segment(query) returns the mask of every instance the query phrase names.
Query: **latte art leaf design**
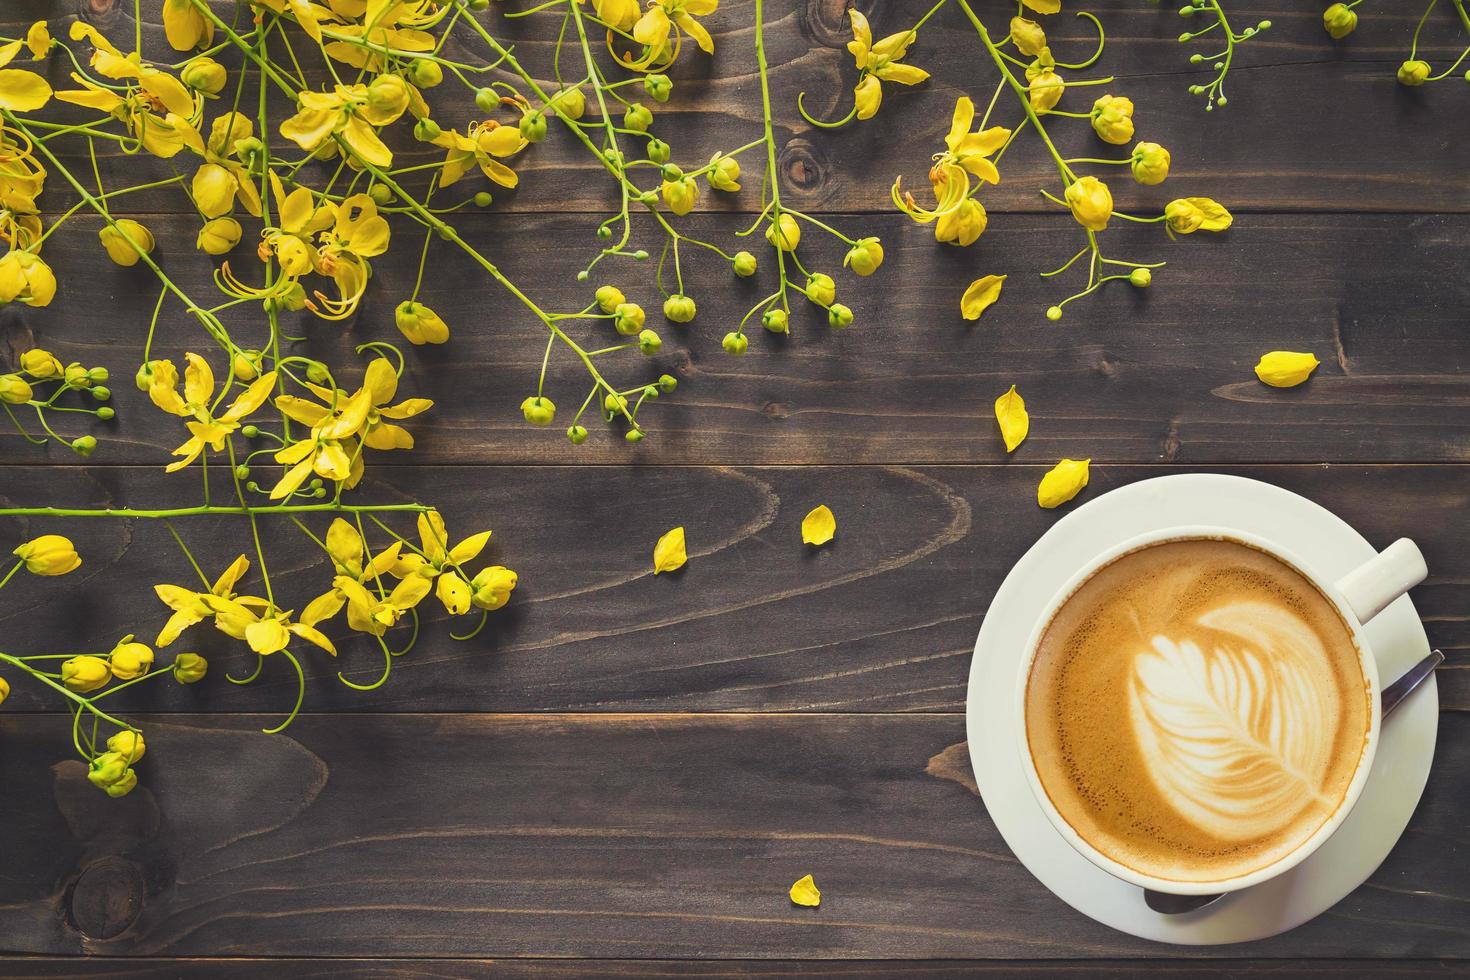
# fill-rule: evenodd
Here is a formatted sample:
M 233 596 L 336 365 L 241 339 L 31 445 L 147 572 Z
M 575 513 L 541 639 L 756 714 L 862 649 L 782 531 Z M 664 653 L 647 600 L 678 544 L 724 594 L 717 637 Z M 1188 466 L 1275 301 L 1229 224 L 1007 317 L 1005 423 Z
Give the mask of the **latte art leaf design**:
M 1141 755 L 1160 794 L 1185 820 L 1225 841 L 1243 841 L 1281 831 L 1314 800 L 1330 804 L 1323 791 L 1339 714 L 1323 644 L 1311 629 L 1288 609 L 1256 601 L 1241 601 L 1211 611 L 1195 619 L 1199 628 L 1182 637 L 1154 636 L 1151 649 L 1135 654 L 1130 689 L 1131 718 Z

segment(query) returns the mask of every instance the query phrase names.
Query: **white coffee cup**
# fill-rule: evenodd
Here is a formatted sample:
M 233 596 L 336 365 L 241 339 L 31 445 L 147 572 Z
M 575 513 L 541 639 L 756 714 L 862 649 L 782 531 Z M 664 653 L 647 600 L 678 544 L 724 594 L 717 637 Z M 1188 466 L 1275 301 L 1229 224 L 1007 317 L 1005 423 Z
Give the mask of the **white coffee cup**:
M 1375 659 L 1362 626 L 1427 576 L 1427 568 L 1419 548 L 1409 539 L 1399 539 L 1372 559 L 1335 581 L 1326 579 L 1288 551 L 1256 535 L 1233 529 L 1209 526 L 1181 526 L 1138 535 L 1098 555 L 1068 581 L 1048 603 L 1028 638 L 1018 677 L 1016 693 L 1017 742 L 1025 775 L 1038 804 L 1061 836 L 1084 857 L 1103 870 L 1124 881 L 1149 890 L 1180 895 L 1202 895 L 1238 891 L 1274 878 L 1306 859 L 1341 826 L 1361 794 L 1374 759 L 1382 721 L 1381 690 Z M 1056 809 L 1040 780 L 1028 742 L 1026 722 L 1027 686 L 1042 634 L 1060 607 L 1103 566 L 1140 548 L 1174 539 L 1230 539 L 1261 550 L 1300 572 L 1336 605 L 1345 623 L 1349 626 L 1371 700 L 1370 721 L 1362 754 L 1341 805 L 1308 839 L 1274 862 L 1244 875 L 1224 879 L 1188 882 L 1161 878 L 1137 871 L 1107 856 L 1085 840 Z

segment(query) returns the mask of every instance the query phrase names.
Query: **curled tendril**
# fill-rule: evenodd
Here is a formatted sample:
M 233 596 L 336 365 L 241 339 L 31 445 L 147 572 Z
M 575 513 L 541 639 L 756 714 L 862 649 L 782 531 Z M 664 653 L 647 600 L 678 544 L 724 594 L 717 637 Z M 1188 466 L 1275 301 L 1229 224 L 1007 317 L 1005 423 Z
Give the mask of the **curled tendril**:
M 798 94 L 797 104 L 798 111 L 802 118 L 810 124 L 817 127 L 827 129 L 838 129 L 850 122 L 856 117 L 858 110 L 855 99 L 852 108 L 846 116 L 839 120 L 833 121 L 822 121 L 811 116 L 804 108 L 804 98 L 806 93 L 804 91 Z
M 1104 29 L 1098 18 L 1089 12 L 1085 11 L 1077 11 L 1076 16 L 1091 20 L 1096 28 L 1097 32 L 1097 42 L 1095 50 L 1089 58 L 1079 63 L 1069 63 L 1057 62 L 1056 67 L 1071 70 L 1085 69 L 1092 66 L 1102 55 L 1106 42 Z

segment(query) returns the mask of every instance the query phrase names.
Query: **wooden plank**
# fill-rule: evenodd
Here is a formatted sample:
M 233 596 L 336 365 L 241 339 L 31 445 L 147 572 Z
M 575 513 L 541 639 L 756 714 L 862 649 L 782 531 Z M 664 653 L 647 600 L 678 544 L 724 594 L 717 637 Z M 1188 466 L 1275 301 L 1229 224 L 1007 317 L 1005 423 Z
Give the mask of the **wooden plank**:
M 436 600 L 426 599 L 419 647 L 396 662 L 386 687 L 366 695 L 339 685 L 336 671 L 361 684 L 378 678 L 383 654 L 338 622 L 327 631 L 343 643 L 339 659 L 308 649 L 308 711 L 962 711 L 971 652 L 985 608 L 1011 566 L 1060 515 L 1033 503 L 1040 466 L 935 468 L 403 467 L 361 491 L 363 501 L 426 499 L 442 505 L 453 539 L 488 526 L 496 533 L 481 561 L 510 565 L 522 576 L 514 599 L 476 640 L 460 644 L 447 638 L 471 622 L 449 623 Z M 1286 486 L 1335 511 L 1380 547 L 1403 535 L 1420 541 L 1432 574 L 1413 594 L 1432 641 L 1451 657 L 1438 676 L 1445 708 L 1470 709 L 1470 626 L 1463 595 L 1470 531 L 1463 518 L 1470 494 L 1464 466 L 1324 467 L 1220 468 Z M 0 544 L 48 530 L 70 533 L 86 559 L 81 571 L 57 580 L 22 577 L 9 584 L 0 625 L 11 653 L 107 650 L 127 631 L 152 639 L 167 616 L 150 589 L 157 582 L 190 583 L 192 572 L 158 522 L 39 520 L 3 522 Z M 241 689 L 223 681 L 227 670 L 244 677 L 255 660 L 241 645 L 206 626 L 196 627 L 169 650 L 201 650 L 215 665 L 206 683 L 184 689 L 170 682 L 117 695 L 117 710 L 285 712 L 296 697 L 296 680 L 287 663 L 272 660 L 257 684 Z M 12 466 L 2 472 L 5 502 L 53 500 L 92 506 L 187 500 L 163 490 L 171 481 L 158 472 L 115 467 L 90 473 Z M 276 596 L 285 608 L 299 609 L 331 583 L 326 557 L 283 519 L 262 522 Z M 239 518 L 186 518 L 176 524 L 211 576 L 250 545 Z M 651 549 L 658 536 L 673 525 L 687 526 L 691 563 L 677 575 L 651 576 Z M 801 516 L 821 502 L 833 508 L 840 527 L 833 545 L 813 552 L 800 543 Z M 1161 472 L 1159 468 L 1095 465 L 1084 499 Z M 15 690 L 4 712 L 56 710 L 57 702 L 11 677 Z M 320 537 L 328 521 L 319 516 L 309 523 Z M 247 591 L 261 592 L 254 572 Z M 393 522 L 412 536 L 410 521 Z
M 302 717 L 284 737 L 254 734 L 268 716 L 144 718 L 151 740 L 139 790 L 113 802 L 86 783 L 80 762 L 61 762 L 69 723 L 58 717 L 1 715 L 0 772 L 9 798 L 30 801 L 7 819 L 7 873 L 0 881 L 0 947 L 7 952 L 203 956 L 598 956 L 702 958 L 962 958 L 1197 957 L 1465 958 L 1470 950 L 1465 916 L 1470 855 L 1463 846 L 1462 788 L 1470 762 L 1470 715 L 1443 715 L 1435 771 L 1407 833 L 1370 882 L 1319 919 L 1283 937 L 1250 945 L 1193 949 L 1145 943 L 1086 920 L 1034 881 L 1000 840 L 970 782 L 962 715 L 347 715 Z M 792 907 L 785 892 L 791 881 L 810 871 L 825 891 L 819 911 Z
M 934 980 L 968 977 L 1028 978 L 1079 977 L 1145 977 L 1154 980 L 1231 980 L 1245 974 L 1288 980 L 1298 978 L 1459 976 L 1464 966 L 1455 961 L 1277 960 L 1192 961 L 1185 965 L 1142 960 L 1037 961 L 934 960 L 822 961 L 780 960 L 712 961 L 668 959 L 649 960 L 487 959 L 338 959 L 39 957 L 0 957 L 0 969 L 12 980 L 48 980 L 60 977 L 106 978 L 110 980 L 151 980 L 163 973 L 173 980 L 288 975 L 305 980 L 457 978 L 632 977 L 766 978 L 773 977 L 855 978 L 898 977 Z
M 1130 96 L 1139 107 L 1139 136 L 1169 146 L 1174 156 L 1174 192 L 1215 196 L 1235 209 L 1470 211 L 1470 145 L 1433 136 L 1453 130 L 1465 107 L 1461 87 L 1447 83 L 1410 92 L 1395 84 L 1393 70 L 1406 56 L 1419 9 L 1374 9 L 1351 40 L 1336 46 L 1325 36 L 1316 7 L 1283 11 L 1280 4 L 1259 0 L 1230 6 L 1238 25 L 1270 17 L 1275 27 L 1240 50 L 1229 84 L 1229 109 L 1208 114 L 1186 89 L 1205 77 L 1186 61 L 1197 46 L 1176 43 L 1183 24 L 1173 9 L 1124 0 L 1088 4 L 1108 30 L 1108 50 L 1090 77 L 1116 76 L 1111 92 Z M 930 155 L 940 147 L 956 96 L 967 93 L 983 106 L 995 77 L 959 9 L 946 10 L 929 23 L 908 59 L 932 71 L 934 80 L 914 91 L 893 91 L 877 119 L 833 133 L 813 129 L 796 114 L 796 95 L 806 91 L 809 110 L 821 116 L 842 115 L 850 105 L 855 72 L 843 45 L 850 37 L 842 4 L 813 0 L 771 3 L 768 34 L 786 201 L 796 207 L 826 211 L 891 210 L 887 189 L 897 174 L 922 189 Z M 728 1 L 706 21 L 714 32 L 717 54 L 685 56 L 677 67 L 675 97 L 659 110 L 656 131 L 675 146 L 678 162 L 704 163 L 711 154 L 759 137 L 760 120 L 751 32 L 752 0 Z M 531 212 L 607 210 L 610 183 L 569 134 L 559 133 L 522 155 L 516 167 L 527 177 L 519 191 L 502 195 L 501 207 Z M 1032 137 L 1006 155 L 1003 184 L 984 193 L 985 206 L 996 212 L 1044 209 L 1035 188 L 1058 175 L 1040 143 Z M 539 78 L 551 78 L 552 40 L 561 22 L 555 16 L 506 21 L 498 4 L 485 17 Z M 1093 48 L 1090 24 L 1062 16 L 1047 24 L 1060 57 L 1081 59 Z M 1052 129 L 1068 156 L 1096 156 L 1105 148 L 1082 121 L 1053 118 Z M 1457 56 L 1460 34 L 1448 9 L 1424 33 L 1423 55 L 1446 62 Z M 87 17 L 125 44 L 132 37 L 131 3 L 93 0 Z M 463 124 L 474 111 L 468 97 L 451 95 L 448 83 L 434 97 L 443 123 Z M 0 34 L 16 35 L 36 15 L 67 16 L 73 9 L 57 0 L 23 16 L 0 12 Z M 893 4 L 870 14 L 879 35 L 909 26 L 916 12 Z M 129 207 L 177 212 L 190 209 L 183 195 L 169 191 L 139 196 Z M 137 160 L 102 146 L 103 175 L 109 180 L 137 174 Z M 154 5 L 149 5 L 144 47 L 158 58 L 168 53 Z M 429 149 L 406 139 L 398 145 L 398 165 L 411 166 L 434 159 Z M 466 33 L 447 48 L 447 54 L 478 64 L 485 53 Z M 1084 112 L 1100 91 L 1082 87 L 1066 97 L 1061 108 Z M 44 198 L 51 209 L 71 206 L 69 193 L 56 178 Z M 66 161 L 90 175 L 86 149 L 73 145 Z M 749 158 L 747 185 L 758 189 L 764 161 Z M 52 82 L 66 87 L 66 64 L 51 64 Z M 1121 179 L 1116 182 L 1120 203 L 1135 199 Z M 752 190 L 734 206 L 759 206 Z M 289 111 L 282 101 L 270 110 L 277 121 Z M 714 195 L 706 194 L 703 207 L 725 208 Z M 998 120 L 1013 122 L 1019 112 L 1003 109 Z M 992 24 L 1003 33 L 1004 17 L 996 12 Z
M 1035 272 L 1061 264 L 1078 244 L 1078 226 L 1063 216 L 997 217 L 983 241 L 967 251 L 936 245 L 928 228 L 898 216 L 837 219 L 847 230 L 882 235 L 889 259 L 869 280 L 838 272 L 839 296 L 857 312 L 853 327 L 833 333 L 819 310 L 797 297 L 790 339 L 755 328 L 745 357 L 725 355 L 718 340 L 769 287 L 772 270 L 738 281 L 718 257 L 700 253 L 684 267 L 701 312 L 688 327 L 664 322 L 647 265 L 599 268 L 647 308 L 665 351 L 651 360 L 632 352 L 607 356 L 608 377 L 630 387 L 672 372 L 680 389 L 646 408 L 647 441 L 634 448 L 593 417 L 593 438 L 576 448 L 561 434 L 587 392 L 583 366 L 559 350 L 546 392 L 561 406 L 557 424 L 543 431 L 523 421 L 518 404 L 535 390 L 546 329 L 453 248 L 432 250 L 433 276 L 419 298 L 441 311 L 454 332 L 447 346 L 412 350 L 404 392 L 434 398 L 435 410 L 409 423 L 419 443 L 412 454 L 380 454 L 386 463 L 639 463 L 997 462 L 1007 458 L 993 426 L 993 399 L 1016 383 L 1031 407 L 1033 435 L 1014 457 L 1029 463 L 1083 454 L 1112 462 L 1426 462 L 1470 459 L 1470 386 L 1464 330 L 1470 287 L 1462 272 L 1470 217 L 1247 216 L 1223 236 L 1168 242 L 1155 226 L 1120 227 L 1106 235 L 1110 255 L 1169 260 L 1146 292 L 1119 282 L 1072 305 L 1058 324 L 1041 316 L 1076 280 L 1040 280 Z M 104 442 L 88 463 L 163 463 L 187 434 L 131 386 L 157 291 L 146 268 L 120 269 L 100 258 L 90 233 L 48 241 L 47 254 L 63 284 L 52 306 L 0 308 L 0 365 L 35 343 L 53 347 L 64 359 L 109 365 L 119 420 L 93 428 Z M 588 304 L 595 283 L 575 283 L 574 274 L 597 248 L 580 219 L 482 215 L 458 219 L 466 236 L 487 250 L 550 311 L 576 311 Z M 310 338 L 296 348 L 350 374 L 354 346 L 374 339 L 402 342 L 391 311 L 413 288 L 419 247 L 407 238 L 377 266 L 364 307 L 346 327 L 302 313 L 284 328 Z M 1323 363 L 1309 384 L 1291 391 L 1266 388 L 1251 373 L 1259 354 L 1275 349 L 1314 351 Z M 154 356 L 216 349 L 172 302 L 154 339 Z M 976 324 L 960 319 L 958 298 L 966 282 L 986 273 L 1008 273 L 1003 299 Z M 202 303 L 214 302 L 213 267 L 201 255 L 166 246 L 166 267 Z M 0 459 L 79 463 L 66 448 L 33 449 L 3 425 Z M 266 343 L 260 311 L 238 306 L 224 315 L 243 343 Z M 569 326 L 589 348 L 619 341 L 606 320 Z M 704 236 L 732 244 L 739 219 L 710 217 L 695 222 Z M 160 242 L 190 237 L 187 218 L 155 221 Z M 814 241 L 813 264 L 838 271 L 841 252 Z M 256 266 L 243 247 L 233 266 L 248 278 Z M 651 230 L 641 242 L 659 248 Z

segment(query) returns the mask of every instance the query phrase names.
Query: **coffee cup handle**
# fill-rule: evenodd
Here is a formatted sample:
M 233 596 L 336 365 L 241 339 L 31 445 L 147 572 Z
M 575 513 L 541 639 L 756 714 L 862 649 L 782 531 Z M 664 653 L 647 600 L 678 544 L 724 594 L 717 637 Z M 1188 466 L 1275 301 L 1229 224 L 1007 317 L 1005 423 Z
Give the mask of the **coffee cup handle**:
M 1391 603 L 1427 577 L 1427 565 L 1417 545 L 1407 538 L 1401 538 L 1390 545 L 1372 559 L 1346 575 L 1335 585 L 1360 623 L 1367 623 Z

